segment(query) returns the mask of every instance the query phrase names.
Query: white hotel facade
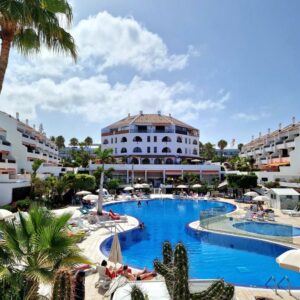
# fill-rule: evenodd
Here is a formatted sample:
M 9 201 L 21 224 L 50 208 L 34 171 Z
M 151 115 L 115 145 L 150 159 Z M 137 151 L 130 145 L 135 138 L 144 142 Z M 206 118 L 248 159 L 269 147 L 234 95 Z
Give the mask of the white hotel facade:
M 281 123 L 276 131 L 271 132 L 270 128 L 266 134 L 262 135 L 260 132 L 259 137 L 244 145 L 239 157 L 252 158 L 255 160 L 255 166 L 262 171 L 256 173 L 258 174 L 259 180 L 265 182 L 278 180 L 282 182 L 287 182 L 287 184 L 282 184 L 283 186 L 292 187 L 289 182 L 300 178 L 300 122 L 296 122 L 294 117 L 292 123 L 282 129 Z
M 129 115 L 125 118 L 102 129 L 101 140 L 103 149 L 113 148 L 113 156 L 124 163 L 110 165 L 106 165 L 106 168 L 113 167 L 115 176 L 119 177 L 124 181 L 128 183 L 137 178 L 147 182 L 151 182 L 156 188 L 161 184 L 165 183 L 167 177 L 182 176 L 186 173 L 193 173 L 199 175 L 199 180 L 206 181 L 210 181 L 214 177 L 220 177 L 220 166 L 212 164 L 199 164 L 199 130 L 189 125 L 174 118 L 170 115 L 163 115 L 159 112 L 156 114 L 145 114 L 141 111 L 138 115 L 133 116 Z M 97 164 L 91 164 L 90 170 L 96 169 Z
M 54 142 L 47 138 L 41 126 L 39 130 L 37 130 L 33 127 L 29 126 L 28 120 L 22 122 L 19 118 L 19 114 L 17 113 L 15 118 L 5 113 L 0 111 L 0 206 L 9 203 L 14 199 L 16 194 L 22 189 L 30 186 L 30 174 L 32 171 L 32 162 L 36 159 L 41 159 L 45 163 L 38 169 L 39 174 L 52 174 L 57 175 L 61 170 L 58 166 L 60 159 L 58 156 L 58 150 Z

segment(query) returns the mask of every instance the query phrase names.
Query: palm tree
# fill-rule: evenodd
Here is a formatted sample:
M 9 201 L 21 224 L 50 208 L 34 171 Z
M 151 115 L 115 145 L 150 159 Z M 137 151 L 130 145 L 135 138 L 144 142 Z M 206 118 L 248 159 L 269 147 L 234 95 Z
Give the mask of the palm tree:
M 238 146 L 239 151 L 241 151 L 244 145 L 243 143 L 239 143 Z
M 70 143 L 68 143 L 72 146 L 78 146 L 79 144 L 79 142 L 77 138 L 74 137 L 70 139 Z
M 203 155 L 206 160 L 211 160 L 214 156 L 215 152 L 214 145 L 209 142 L 208 142 L 203 145 Z
M 64 145 L 65 141 L 65 138 L 61 135 L 59 136 L 57 136 L 55 141 L 56 145 L 58 148 L 58 149 L 65 148 L 65 143 Z
M 1 32 L 0 37 L 2 41 L 0 57 L 0 92 L 1 94 L 4 78 L 8 63 L 10 51 L 13 46 L 20 52 L 25 55 L 40 52 L 42 44 L 48 48 L 56 52 L 62 52 L 71 55 L 75 61 L 77 57 L 76 47 L 72 36 L 59 25 L 63 22 L 67 20 L 67 26 L 71 24 L 73 16 L 71 7 L 66 0 L 48 0 L 40 1 L 18 0 L 11 0 L 9 1 L 1 1 L 0 10 L 0 22 Z
M 227 141 L 222 139 L 218 142 L 218 146 L 221 150 L 221 157 L 223 157 L 223 151 L 226 147 L 228 143 L 227 142 Z
M 86 146 L 91 146 L 93 143 L 93 139 L 92 138 L 88 136 L 88 137 L 85 138 L 84 142 Z
M 29 216 L 25 218 L 20 212 L 20 222 L 7 221 L 0 224 L 0 226 L 3 236 L 3 240 L 0 244 L 0 281 L 11 287 L 19 286 L 19 290 L 24 290 L 24 297 L 20 299 L 37 299 L 38 290 L 40 283 L 52 283 L 54 274 L 61 266 L 72 266 L 79 263 L 89 263 L 87 259 L 81 255 L 80 250 L 76 244 L 77 238 L 68 236 L 66 228 L 71 215 L 66 214 L 56 217 L 49 212 L 40 207 L 35 206 L 30 209 Z
M 113 149 L 104 149 L 102 150 L 100 146 L 95 152 L 96 158 L 99 159 L 102 164 L 102 166 L 103 167 L 99 168 L 101 173 L 99 185 L 98 202 L 97 208 L 97 212 L 98 214 L 102 214 L 103 195 L 103 191 L 104 173 L 104 164 L 110 160 L 113 152 Z

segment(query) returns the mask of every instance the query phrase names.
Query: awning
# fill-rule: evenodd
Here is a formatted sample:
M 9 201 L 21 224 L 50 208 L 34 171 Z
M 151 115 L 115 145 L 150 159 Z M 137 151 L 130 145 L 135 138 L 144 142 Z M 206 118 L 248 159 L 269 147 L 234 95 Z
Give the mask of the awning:
M 290 162 L 282 162 L 278 163 L 274 163 L 267 165 L 273 167 L 283 166 L 290 165 Z

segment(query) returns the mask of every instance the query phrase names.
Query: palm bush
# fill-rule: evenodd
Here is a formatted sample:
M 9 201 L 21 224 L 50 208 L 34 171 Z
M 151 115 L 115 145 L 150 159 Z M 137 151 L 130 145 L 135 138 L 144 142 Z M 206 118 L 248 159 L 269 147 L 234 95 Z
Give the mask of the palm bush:
M 27 219 L 20 212 L 20 221 L 18 224 L 12 221 L 7 221 L 0 224 L 0 228 L 3 236 L 3 240 L 0 244 L 0 285 L 8 288 L 7 292 L 12 292 L 11 289 L 24 295 L 20 299 L 37 299 L 38 290 L 40 283 L 52 283 L 54 274 L 60 267 L 67 266 L 72 266 L 79 263 L 89 263 L 87 259 L 82 256 L 79 249 L 76 244 L 78 238 L 67 236 L 67 223 L 71 216 L 70 214 L 66 214 L 56 217 L 49 212 L 40 207 L 35 206 L 30 209 Z M 19 299 L 18 296 L 13 299 Z

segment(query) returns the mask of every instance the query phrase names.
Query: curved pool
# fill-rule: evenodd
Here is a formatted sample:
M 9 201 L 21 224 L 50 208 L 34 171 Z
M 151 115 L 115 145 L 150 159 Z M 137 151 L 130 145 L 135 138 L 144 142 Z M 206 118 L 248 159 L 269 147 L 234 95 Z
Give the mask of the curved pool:
M 152 270 L 154 257 L 161 259 L 161 247 L 164 240 L 169 240 L 174 245 L 179 241 L 183 242 L 187 248 L 189 258 L 190 278 L 209 279 L 222 278 L 231 283 L 244 286 L 263 287 L 271 275 L 275 276 L 278 282 L 285 275 L 289 276 L 293 288 L 300 288 L 300 274 L 280 268 L 275 261 L 276 257 L 290 249 L 278 244 L 247 238 L 194 230 L 188 227 L 187 224 L 198 219 L 200 211 L 216 209 L 225 213 L 235 210 L 235 206 L 230 204 L 217 201 L 196 200 L 182 200 L 155 199 L 155 200 L 143 201 L 139 208 L 136 201 L 134 201 L 105 205 L 105 210 L 111 209 L 118 213 L 133 216 L 145 223 L 145 229 L 135 229 L 119 234 L 124 263 L 139 268 L 147 267 Z M 112 238 L 107 238 L 100 246 L 102 252 L 107 255 L 111 246 Z
M 299 236 L 300 234 L 300 228 L 294 227 L 287 225 L 269 223 L 261 222 L 250 221 L 248 222 L 243 222 L 234 224 L 233 227 L 237 228 L 237 229 L 262 235 L 277 236 L 288 237 Z

